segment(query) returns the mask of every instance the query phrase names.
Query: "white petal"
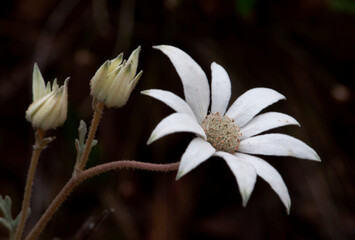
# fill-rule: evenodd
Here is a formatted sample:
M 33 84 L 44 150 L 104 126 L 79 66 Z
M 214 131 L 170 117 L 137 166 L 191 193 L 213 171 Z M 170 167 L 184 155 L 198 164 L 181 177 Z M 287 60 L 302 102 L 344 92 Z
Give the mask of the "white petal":
M 214 113 L 220 112 L 223 115 L 225 112 L 230 99 L 231 93 L 231 83 L 228 75 L 224 68 L 218 64 L 214 62 L 211 64 L 212 78 L 212 101 L 211 112 Z
M 187 114 L 183 113 L 173 113 L 167 117 L 162 120 L 156 127 L 153 131 L 147 143 L 147 144 L 151 144 L 153 142 L 166 135 L 177 132 L 192 132 L 205 139 L 207 139 L 204 131 L 194 118 Z
M 186 102 L 190 105 L 196 116 L 199 123 L 203 121 L 206 116 L 209 104 L 210 98 L 210 93 L 208 81 L 206 75 L 200 66 L 187 54 L 181 50 L 175 47 L 166 45 L 161 45 L 153 47 L 160 50 L 169 57 L 182 81 Z
M 257 154 L 266 155 L 285 156 L 289 156 L 311 160 L 320 161 L 320 158 L 315 151 L 303 142 L 293 137 L 283 134 L 265 134 L 246 139 L 241 141 L 239 147 L 238 151 L 245 153 Z
M 237 181 L 239 189 L 240 192 L 242 197 L 243 205 L 245 207 L 254 188 L 257 176 L 256 172 L 253 166 L 247 162 L 246 161 L 242 161 L 245 155 L 241 155 L 241 157 L 237 156 L 237 157 L 231 154 L 224 152 L 217 152 L 213 155 L 217 156 L 222 157 L 226 162 L 229 167 L 232 171 Z
M 268 106 L 280 100 L 286 98 L 281 94 L 274 90 L 267 88 L 254 88 L 249 90 L 240 96 L 232 105 L 227 112 L 226 115 L 227 116 L 234 119 L 239 127 L 242 127 L 248 122 L 257 114 L 262 110 Z
M 204 139 L 198 137 L 194 139 L 190 142 L 190 143 L 183 155 L 180 163 L 178 173 L 176 179 L 177 180 L 181 178 L 184 175 L 212 156 L 215 152 L 216 151 L 211 144 L 204 140 Z
M 241 130 L 242 135 L 241 139 L 245 139 L 263 132 L 271 129 L 276 128 L 283 126 L 290 125 L 296 125 L 300 126 L 298 122 L 292 117 L 288 115 L 282 113 L 274 112 L 269 112 L 267 113 L 261 114 L 257 116 L 247 123 Z
M 255 169 L 257 174 L 267 182 L 269 183 L 271 187 L 278 195 L 285 206 L 287 210 L 288 215 L 290 210 L 291 204 L 291 202 L 287 187 L 278 171 L 268 163 L 262 159 L 257 157 L 239 153 L 235 153 L 234 155 L 238 158 L 242 158 L 243 160 L 248 161 L 249 164 L 253 165 Z
M 170 107 L 174 110 L 179 113 L 185 113 L 195 118 L 195 116 L 192 110 L 188 104 L 182 99 L 178 96 L 171 92 L 157 89 L 149 89 L 151 90 L 146 90 L 141 92 L 141 93 L 149 96 L 161 101 Z

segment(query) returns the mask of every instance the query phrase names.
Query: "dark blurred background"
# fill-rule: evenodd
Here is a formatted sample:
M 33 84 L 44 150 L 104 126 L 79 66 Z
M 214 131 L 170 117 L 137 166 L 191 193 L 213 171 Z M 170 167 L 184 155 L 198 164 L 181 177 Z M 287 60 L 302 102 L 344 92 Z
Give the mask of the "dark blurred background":
M 126 58 L 138 45 L 142 46 L 139 68 L 145 71 L 127 105 L 120 109 L 106 109 L 97 136 L 99 142 L 91 154 L 90 165 L 122 159 L 133 159 L 146 162 L 165 163 L 178 161 L 194 134 L 181 133 L 170 135 L 147 147 L 146 142 L 157 123 L 173 111 L 162 103 L 140 94 L 142 90 L 153 88 L 165 89 L 183 96 L 181 83 L 169 59 L 150 46 L 161 44 L 170 44 L 183 49 L 197 61 L 210 77 L 210 65 L 214 60 L 226 68 L 232 82 L 232 101 L 249 88 L 270 87 L 287 96 L 287 101 L 280 102 L 267 109 L 287 113 L 301 122 L 302 128 L 292 126 L 272 131 L 292 135 L 304 141 L 316 150 L 322 159 L 321 163 L 285 157 L 265 157 L 282 175 L 289 189 L 292 202 L 291 214 L 287 215 L 281 202 L 269 185 L 259 178 L 247 207 L 243 208 L 235 179 L 222 159 L 212 158 L 177 182 L 174 173 L 158 173 L 124 170 L 109 173 L 87 181 L 75 190 L 49 224 L 39 239 L 84 239 L 170 239 L 355 239 L 354 139 L 355 21 L 355 0 L 194 0 L 165 0 L 161 1 L 127 0 L 118 1 L 92 0 L 23 0 L 18 1 L 1 1 L 0 9 L 0 194 L 13 197 L 13 215 L 19 212 L 34 137 L 33 130 L 23 116 L 32 99 L 31 85 L 33 64 L 37 62 L 46 81 L 58 78 L 60 83 L 70 75 L 68 119 L 63 127 L 48 133 L 58 137 L 41 155 L 31 204 L 32 212 L 27 225 L 27 231 L 32 227 L 57 193 L 71 176 L 76 154 L 74 144 L 80 119 L 89 123 L 92 115 L 89 82 L 96 70 L 105 60 L 114 58 L 123 51 Z M 100 222 L 89 237 L 78 232 L 85 230 L 91 221 Z M 0 226 L 0 239 L 7 239 L 6 230 Z M 114 213 L 106 214 L 110 208 L 116 209 Z

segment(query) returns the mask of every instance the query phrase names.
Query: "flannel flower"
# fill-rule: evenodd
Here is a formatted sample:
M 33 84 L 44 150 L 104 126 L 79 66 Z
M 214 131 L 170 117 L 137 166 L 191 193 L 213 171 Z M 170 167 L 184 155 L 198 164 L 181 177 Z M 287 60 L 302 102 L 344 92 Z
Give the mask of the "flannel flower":
M 257 175 L 264 179 L 278 195 L 289 213 L 291 204 L 290 197 L 286 186 L 282 178 L 275 168 L 259 157 L 248 154 L 284 156 L 289 156 L 317 161 L 321 160 L 315 151 L 300 140 L 284 134 L 273 133 L 257 135 L 271 129 L 287 125 L 300 125 L 295 119 L 285 114 L 276 112 L 268 112 L 257 115 L 262 109 L 286 97 L 271 89 L 265 88 L 257 88 L 251 89 L 240 96 L 226 111 L 231 95 L 231 82 L 225 69 L 216 63 L 211 63 L 212 76 L 211 85 L 211 107 L 209 115 L 208 110 L 210 102 L 210 91 L 207 78 L 201 67 L 187 54 L 174 46 L 161 45 L 153 48 L 160 50 L 169 57 L 182 81 L 186 101 L 171 92 L 155 89 L 147 90 L 142 93 L 161 101 L 168 105 L 176 112 L 162 120 L 153 131 L 148 141 L 149 144 L 166 135 L 176 132 L 191 132 L 197 135 L 189 144 L 181 159 L 177 176 L 177 180 L 214 155 L 223 158 L 236 178 L 244 207 L 246 205 L 255 185 Z
M 46 86 L 37 64 L 34 65 L 33 76 L 32 88 L 33 94 L 33 101 L 30 105 L 26 111 L 26 119 L 32 123 L 33 128 L 39 128 L 45 131 L 50 129 L 54 129 L 62 125 L 65 121 L 67 117 L 68 93 L 68 84 L 69 78 L 67 78 L 62 86 L 58 86 L 56 78 L 53 82 L 52 87 L 49 81 Z
M 138 60 L 141 47 L 140 46 L 135 50 L 133 51 L 127 61 L 123 59 L 123 53 L 119 54 L 116 58 L 111 60 L 107 60 L 96 72 L 94 76 L 90 81 L 91 91 L 91 95 L 95 97 L 100 101 L 104 103 L 106 107 L 120 107 L 124 106 L 127 102 L 132 91 L 135 87 L 143 72 L 144 71 L 140 71 L 137 75 Z

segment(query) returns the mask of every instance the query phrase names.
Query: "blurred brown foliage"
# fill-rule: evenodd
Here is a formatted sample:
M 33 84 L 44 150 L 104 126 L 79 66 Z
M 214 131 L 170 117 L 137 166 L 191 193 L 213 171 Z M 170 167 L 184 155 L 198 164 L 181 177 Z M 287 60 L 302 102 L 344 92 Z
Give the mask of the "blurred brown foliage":
M 70 75 L 69 92 L 70 103 L 68 119 L 64 126 L 48 134 L 58 136 L 40 158 L 31 205 L 32 212 L 27 225 L 27 231 L 32 227 L 71 174 L 75 156 L 74 142 L 80 118 L 89 123 L 91 116 L 91 100 L 88 83 L 98 67 L 106 60 L 124 51 L 126 57 L 138 45 L 142 46 L 139 69 L 144 69 L 144 74 L 126 106 L 121 109 L 106 109 L 98 133 L 99 143 L 91 155 L 90 164 L 125 159 L 153 162 L 178 162 L 192 135 L 186 134 L 174 134 L 146 147 L 146 142 L 155 125 L 172 111 L 163 104 L 140 94 L 141 90 L 152 88 L 170 90 L 182 96 L 182 85 L 173 67 L 166 57 L 150 47 L 159 44 L 169 44 L 179 47 L 191 55 L 210 76 L 210 65 L 214 60 L 226 68 L 232 81 L 232 100 L 248 89 L 261 86 L 273 88 L 286 96 L 287 100 L 269 108 L 292 115 L 301 123 L 302 128 L 288 127 L 276 130 L 292 135 L 306 142 L 318 152 L 322 159 L 321 163 L 289 158 L 271 157 L 266 159 L 279 170 L 289 189 L 292 202 L 291 214 L 287 216 L 280 200 L 267 184 L 259 179 L 247 207 L 243 209 L 234 177 L 222 159 L 212 158 L 176 183 L 174 173 L 162 174 L 124 170 L 103 175 L 88 181 L 75 190 L 49 224 L 40 239 L 84 239 L 318 239 L 355 239 L 355 224 L 354 153 L 354 135 L 355 25 L 354 2 L 350 0 L 272 0 L 268 1 L 256 0 L 163 0 L 159 1 L 129 0 L 114 1 L 96 0 L 18 0 L 1 2 L 0 14 L 0 194 L 12 196 L 16 215 L 19 210 L 34 137 L 30 124 L 25 121 L 24 113 L 31 100 L 31 77 L 33 65 L 37 61 L 46 81 L 58 77 L 60 82 Z M 90 219 L 99 224 L 89 237 L 77 237 Z M 112 208 L 116 210 L 101 221 L 104 210 Z M 0 227 L 0 239 L 6 239 L 6 230 Z

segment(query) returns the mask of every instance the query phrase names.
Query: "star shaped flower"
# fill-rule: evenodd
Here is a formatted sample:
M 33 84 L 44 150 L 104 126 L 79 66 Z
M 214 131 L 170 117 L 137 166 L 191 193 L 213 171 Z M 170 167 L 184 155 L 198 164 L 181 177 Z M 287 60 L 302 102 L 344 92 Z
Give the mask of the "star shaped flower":
M 268 112 L 257 115 L 261 110 L 274 103 L 285 98 L 282 94 L 268 88 L 253 88 L 243 94 L 226 110 L 231 96 L 231 83 L 228 75 L 224 68 L 215 62 L 211 64 L 212 77 L 211 84 L 211 108 L 209 113 L 208 109 L 210 104 L 210 89 L 206 75 L 199 65 L 187 54 L 175 47 L 166 45 L 154 46 L 169 57 L 182 81 L 186 101 L 169 91 L 154 89 L 141 92 L 163 102 L 177 112 L 163 119 L 153 131 L 148 141 L 148 145 L 166 135 L 177 132 L 191 132 L 196 134 L 196 138 L 191 141 L 181 159 L 177 176 L 177 180 L 200 164 L 213 156 L 221 157 L 227 164 L 236 178 L 244 207 L 246 205 L 255 185 L 257 175 L 264 179 L 278 195 L 289 213 L 291 204 L 288 190 L 282 178 L 275 168 L 259 157 L 249 154 L 264 155 L 288 156 L 317 161 L 321 160 L 315 151 L 303 142 L 293 137 L 280 133 L 259 134 L 278 127 L 289 125 L 300 125 L 293 117 L 282 113 L 274 112 Z

